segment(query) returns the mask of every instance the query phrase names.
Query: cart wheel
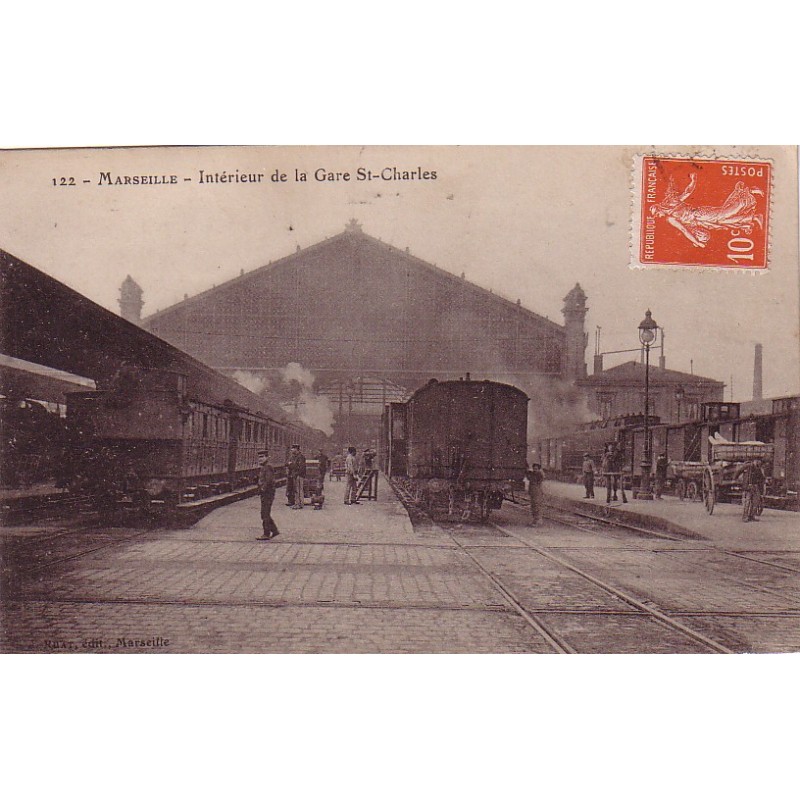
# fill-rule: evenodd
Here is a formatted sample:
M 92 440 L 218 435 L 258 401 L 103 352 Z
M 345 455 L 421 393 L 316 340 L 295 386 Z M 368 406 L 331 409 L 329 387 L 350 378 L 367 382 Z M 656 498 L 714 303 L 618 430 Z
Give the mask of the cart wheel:
M 687 492 L 687 485 L 685 480 L 682 478 L 678 480 L 677 485 L 676 491 L 678 498 L 682 501 L 686 498 Z
M 687 487 L 687 498 L 691 501 L 696 501 L 701 494 L 698 489 L 698 485 L 696 481 L 690 481 Z
M 716 490 L 714 482 L 714 477 L 710 467 L 707 467 L 703 473 L 702 494 L 704 504 L 708 514 L 711 515 L 713 512 L 716 500 Z

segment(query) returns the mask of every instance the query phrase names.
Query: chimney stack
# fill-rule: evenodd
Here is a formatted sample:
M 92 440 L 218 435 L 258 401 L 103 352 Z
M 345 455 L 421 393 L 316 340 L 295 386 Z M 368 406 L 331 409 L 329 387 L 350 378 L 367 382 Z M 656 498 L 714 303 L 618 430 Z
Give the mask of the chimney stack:
M 603 354 L 595 354 L 594 357 L 593 374 L 598 375 L 603 372 Z
M 763 349 L 761 343 L 755 344 L 754 357 L 753 388 L 753 400 L 759 400 L 763 399 L 763 377 L 762 354 Z
M 666 369 L 666 363 L 664 349 L 665 336 L 665 332 L 663 328 L 661 328 L 661 343 L 660 348 L 659 367 L 662 371 Z

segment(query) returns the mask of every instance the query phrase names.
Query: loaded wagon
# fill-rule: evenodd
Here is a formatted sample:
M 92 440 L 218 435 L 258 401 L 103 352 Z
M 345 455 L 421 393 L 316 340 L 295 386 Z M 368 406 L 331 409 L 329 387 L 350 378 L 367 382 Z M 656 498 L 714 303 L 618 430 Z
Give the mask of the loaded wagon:
M 754 492 L 752 487 L 742 480 L 746 468 L 753 463 L 771 467 L 774 457 L 774 445 L 757 442 L 739 442 L 715 441 L 710 437 L 710 462 L 703 466 L 702 479 L 702 497 L 707 513 L 712 515 L 717 502 L 741 502 L 743 506 L 743 515 L 748 518 L 752 503 L 756 503 L 755 514 L 759 516 L 764 507 L 761 492 Z

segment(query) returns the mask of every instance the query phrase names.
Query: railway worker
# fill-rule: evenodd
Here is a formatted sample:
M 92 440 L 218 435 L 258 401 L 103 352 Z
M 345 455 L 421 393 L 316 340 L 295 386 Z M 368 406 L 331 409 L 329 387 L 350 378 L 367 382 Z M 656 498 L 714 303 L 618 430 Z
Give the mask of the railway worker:
M 618 486 L 623 503 L 628 503 L 624 483 L 623 467 L 624 463 L 624 452 L 620 444 L 612 445 L 612 462 L 613 471 L 612 471 L 614 486 L 614 500 L 617 500 L 617 488 Z
M 537 526 L 541 524 L 544 501 L 543 483 L 545 478 L 544 473 L 539 463 L 534 463 L 531 468 L 527 473 L 529 484 L 528 488 L 530 501 L 530 507 L 532 518 L 532 523 Z
M 327 472 L 328 468 L 329 461 L 328 456 L 324 453 L 321 447 L 318 451 L 317 460 L 318 458 L 319 466 L 320 484 L 324 485 L 325 476 Z
M 594 499 L 595 465 L 590 453 L 586 452 L 583 456 L 582 471 L 585 490 L 585 499 Z
M 344 503 L 347 505 L 360 504 L 357 498 L 357 491 L 358 481 L 357 476 L 358 472 L 356 460 L 356 447 L 349 446 L 345 463 L 345 472 L 346 482 Z
M 655 471 L 655 479 L 654 494 L 656 499 L 661 499 L 663 493 L 666 486 L 667 476 L 667 471 L 669 462 L 666 453 L 661 453 L 656 460 Z
M 268 450 L 262 450 L 257 453 L 260 467 L 258 482 L 258 489 L 261 500 L 261 515 L 263 530 L 263 534 L 256 539 L 263 541 L 269 540 L 280 534 L 271 515 L 271 510 L 275 495 L 275 482 L 274 471 L 268 460 Z
M 612 498 L 612 487 L 614 483 L 613 472 L 613 444 L 606 444 L 601 461 L 601 470 L 606 482 L 606 503 L 610 505 Z M 616 489 L 614 499 L 616 500 Z
M 761 506 L 766 477 L 760 462 L 756 460 L 746 462 L 737 468 L 734 474 L 735 479 L 740 478 L 742 487 L 744 512 L 743 517 L 743 522 L 758 521 L 758 510 Z M 749 503 L 745 502 L 749 493 Z
M 289 474 L 288 479 L 293 482 L 294 498 L 293 509 L 298 510 L 303 509 L 304 495 L 304 480 L 306 471 L 305 458 L 298 443 L 291 446 L 289 462 Z

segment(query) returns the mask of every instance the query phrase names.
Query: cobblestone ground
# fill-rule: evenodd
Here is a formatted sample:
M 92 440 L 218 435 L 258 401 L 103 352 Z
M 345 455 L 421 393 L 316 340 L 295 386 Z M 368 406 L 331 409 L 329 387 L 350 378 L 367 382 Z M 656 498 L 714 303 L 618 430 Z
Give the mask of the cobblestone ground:
M 382 483 L 379 502 L 344 508 L 338 496 L 344 488 L 333 484 L 324 511 L 293 511 L 277 501 L 274 513 L 282 535 L 268 543 L 259 542 L 258 500 L 251 499 L 214 511 L 194 526 L 179 530 L 108 529 L 52 531 L 47 535 L 4 540 L 5 574 L 0 624 L 4 652 L 384 653 L 425 652 L 509 653 L 554 652 L 545 630 L 578 652 L 707 652 L 694 638 L 633 606 L 597 582 L 611 585 L 695 631 L 741 653 L 800 651 L 800 554 L 792 550 L 730 554 L 702 542 L 659 541 L 605 528 L 578 530 L 551 521 L 534 530 L 517 510 L 504 508 L 497 517 L 500 527 L 468 525 L 411 525 L 406 513 Z M 589 581 L 570 565 L 597 579 Z

